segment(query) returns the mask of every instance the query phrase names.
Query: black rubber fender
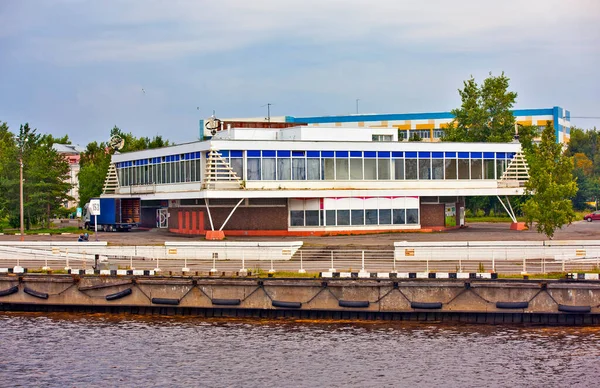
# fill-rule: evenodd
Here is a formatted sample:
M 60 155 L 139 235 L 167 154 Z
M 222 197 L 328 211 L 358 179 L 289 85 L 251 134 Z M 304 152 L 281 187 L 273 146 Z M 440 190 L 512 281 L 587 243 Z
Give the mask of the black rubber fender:
M 110 294 L 105 296 L 105 299 L 108 301 L 116 300 L 132 294 L 132 289 L 130 288 L 128 288 L 124 290 L 116 293 Z
M 339 300 L 338 303 L 340 307 L 361 308 L 366 308 L 370 306 L 370 302 L 368 301 L 355 301 Z
M 18 292 L 18 286 L 15 285 L 5 290 L 1 290 L 0 293 L 0 297 L 4 296 L 8 296 Z
M 151 301 L 154 304 L 173 305 L 179 305 L 180 301 L 180 299 L 166 298 L 152 298 Z
M 416 309 L 441 309 L 442 307 L 442 303 L 440 302 L 411 302 L 411 308 Z
M 302 307 L 302 303 L 300 302 L 296 302 L 282 301 L 272 300 L 272 306 L 276 307 L 285 308 L 300 308 Z
M 48 293 L 44 293 L 33 290 L 25 286 L 23 290 L 25 293 L 38 298 L 43 299 L 48 299 L 49 294 Z
M 591 306 L 574 306 L 558 304 L 558 310 L 562 312 L 573 313 L 589 313 L 591 310 Z
M 530 303 L 526 301 L 524 302 L 502 302 L 498 301 L 497 303 L 496 301 L 496 308 L 503 309 L 524 309 L 528 308 L 529 304 Z
M 240 299 L 230 299 L 216 298 L 212 298 L 211 301 L 213 305 L 219 305 L 234 306 L 242 304 Z

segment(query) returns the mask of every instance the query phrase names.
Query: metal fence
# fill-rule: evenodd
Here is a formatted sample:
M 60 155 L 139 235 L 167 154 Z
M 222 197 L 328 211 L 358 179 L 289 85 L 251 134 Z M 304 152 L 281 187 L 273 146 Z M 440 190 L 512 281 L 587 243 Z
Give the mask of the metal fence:
M 85 269 L 94 266 L 97 254 L 101 265 L 115 268 L 157 269 L 177 273 L 185 269 L 190 272 L 235 272 L 245 269 L 250 271 L 327 272 L 333 270 L 340 272 L 492 272 L 507 274 L 591 271 L 600 269 L 600 242 L 592 241 L 585 244 L 556 242 L 546 245 L 537 243 L 509 242 L 513 245 L 484 245 L 485 242 L 466 243 L 440 243 L 418 244 L 396 243 L 395 249 L 369 250 L 345 250 L 310 248 L 301 248 L 302 242 L 284 243 L 245 242 L 239 245 L 234 242 L 204 243 L 167 243 L 157 246 L 110 246 L 105 243 L 31 243 L 23 244 L 13 243 L 0 245 L 0 268 L 20 266 L 32 269 L 50 268 L 54 269 L 71 268 Z

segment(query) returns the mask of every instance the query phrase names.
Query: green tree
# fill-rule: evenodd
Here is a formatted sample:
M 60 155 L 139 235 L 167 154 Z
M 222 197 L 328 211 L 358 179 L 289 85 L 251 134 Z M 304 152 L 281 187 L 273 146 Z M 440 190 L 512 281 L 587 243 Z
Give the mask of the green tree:
M 464 88 L 459 91 L 462 103 L 461 107 L 450 111 L 456 118 L 447 126 L 442 141 L 470 142 L 510 142 L 514 137 L 515 119 L 511 111 L 517 97 L 517 93 L 508 91 L 510 79 L 503 73 L 499 76 L 494 76 L 490 73 L 481 86 L 477 84 L 473 77 L 464 82 Z
M 562 144 L 557 144 L 553 126 L 549 121 L 541 134 L 541 142 L 532 146 L 531 150 L 527 152 L 527 158 L 530 169 L 530 178 L 526 185 L 526 192 L 531 196 L 522 207 L 526 218 L 529 223 L 536 222 L 536 228 L 539 233 L 543 233 L 548 237 L 552 239 L 556 230 L 566 224 L 570 224 L 575 218 L 575 214 L 573 210 L 573 204 L 571 200 L 577 194 L 577 184 L 572 175 L 573 165 L 573 159 L 565 154 L 562 149 Z

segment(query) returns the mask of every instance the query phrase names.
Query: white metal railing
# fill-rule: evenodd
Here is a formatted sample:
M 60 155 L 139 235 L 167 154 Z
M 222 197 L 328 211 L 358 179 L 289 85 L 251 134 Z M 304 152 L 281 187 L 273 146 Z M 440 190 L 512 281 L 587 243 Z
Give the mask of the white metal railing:
M 507 274 L 590 271 L 600 269 L 600 243 L 596 242 L 553 242 L 546 245 L 541 242 L 513 242 L 505 246 L 495 241 L 496 246 L 485 246 L 485 242 L 467 242 L 397 244 L 394 250 L 345 250 L 310 248 L 301 248 L 302 242 L 271 243 L 263 242 L 187 242 L 168 243 L 158 246 L 109 246 L 104 243 L 13 243 L 0 245 L 0 269 L 17 265 L 33 269 L 47 267 L 55 269 L 71 267 L 90 268 L 98 255 L 99 260 L 115 268 L 157 269 L 178 272 L 185 268 L 187 272 L 217 271 L 262 270 L 305 272 L 402 272 L 492 272 Z

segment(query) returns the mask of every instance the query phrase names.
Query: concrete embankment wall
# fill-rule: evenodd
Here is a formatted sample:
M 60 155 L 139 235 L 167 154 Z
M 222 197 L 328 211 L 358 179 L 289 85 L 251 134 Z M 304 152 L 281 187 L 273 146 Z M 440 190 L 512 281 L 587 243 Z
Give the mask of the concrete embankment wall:
M 395 320 L 450 321 L 483 323 L 570 324 L 600 325 L 600 281 L 542 281 L 469 279 L 465 280 L 415 279 L 406 280 L 362 279 L 284 279 L 118 276 L 100 276 L 19 274 L 0 276 L 0 311 L 69 311 L 243 317 L 285 317 L 315 319 L 372 319 Z

